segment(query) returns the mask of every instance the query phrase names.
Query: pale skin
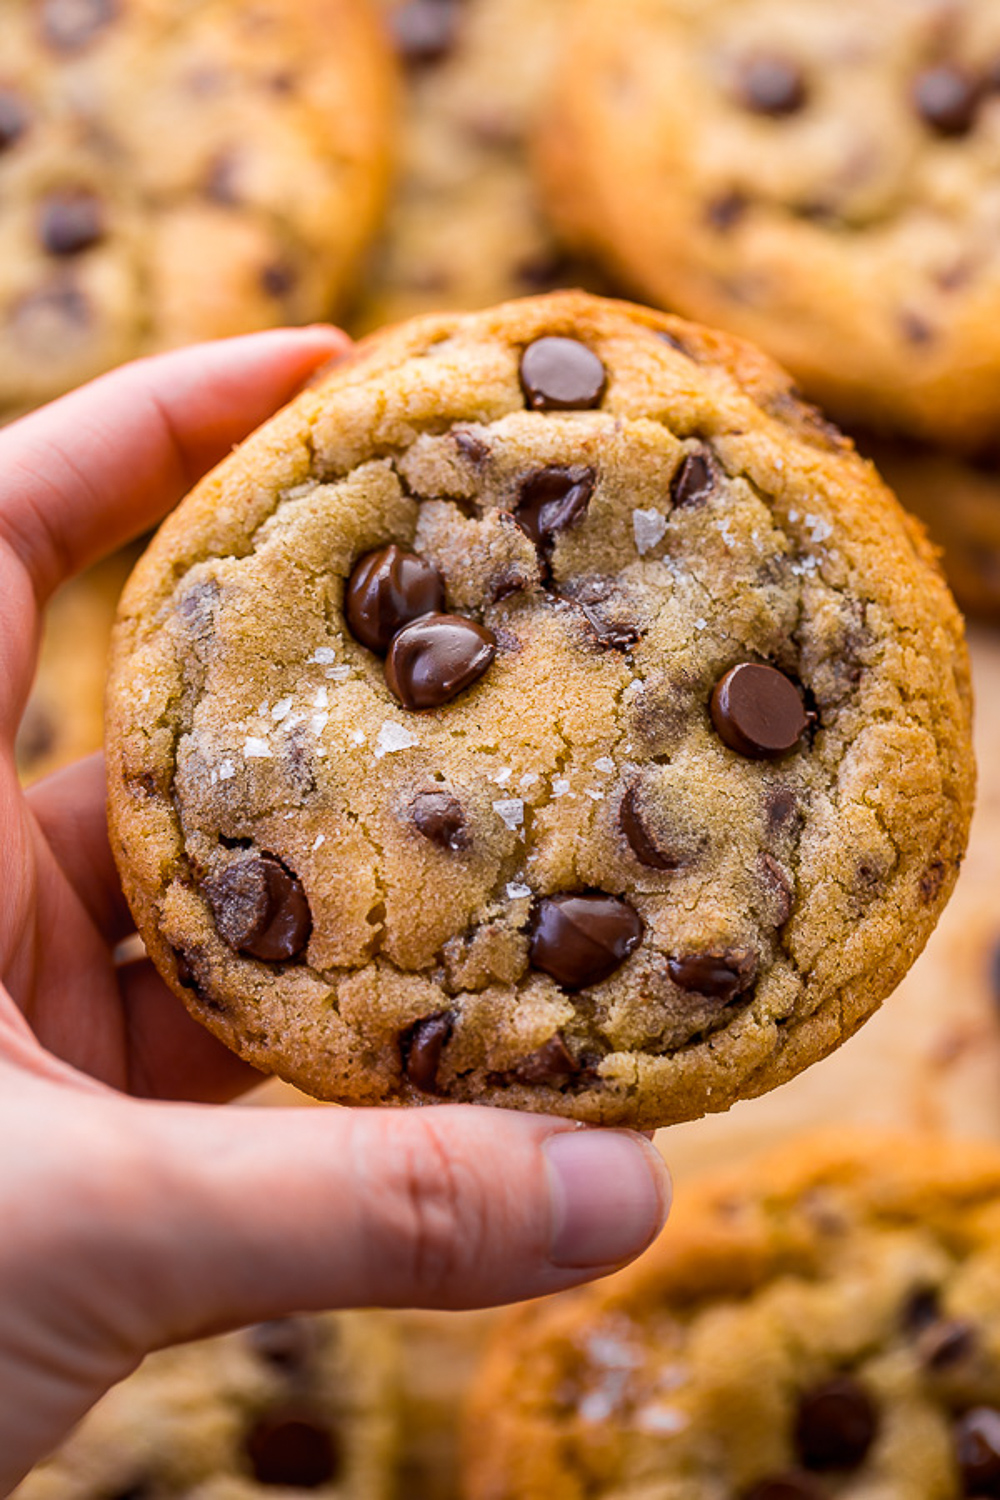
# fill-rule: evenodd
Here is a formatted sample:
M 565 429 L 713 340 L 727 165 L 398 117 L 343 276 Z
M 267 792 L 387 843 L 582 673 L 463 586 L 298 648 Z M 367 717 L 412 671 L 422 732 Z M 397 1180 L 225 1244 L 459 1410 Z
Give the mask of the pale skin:
M 601 1275 L 642 1252 L 666 1219 L 670 1184 L 660 1158 L 645 1138 L 625 1131 L 584 1130 L 552 1118 L 457 1106 L 409 1111 L 219 1107 L 261 1078 L 193 1022 L 146 961 L 115 967 L 113 950 L 133 929 L 106 838 L 104 765 L 98 755 L 22 792 L 11 748 L 34 673 L 41 610 L 58 583 L 156 523 L 201 475 L 348 343 L 337 330 L 319 327 L 257 335 L 150 359 L 113 373 L 0 432 L 0 1314 L 0 1492 L 5 1495 L 103 1393 L 155 1347 L 293 1311 L 357 1305 L 468 1307 L 531 1297 Z

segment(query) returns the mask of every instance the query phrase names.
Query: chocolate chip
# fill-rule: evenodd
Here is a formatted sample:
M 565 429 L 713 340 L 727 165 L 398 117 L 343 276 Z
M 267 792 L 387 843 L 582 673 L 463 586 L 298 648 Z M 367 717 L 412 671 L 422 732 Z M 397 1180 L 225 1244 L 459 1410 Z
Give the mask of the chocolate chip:
M 943 64 L 923 70 L 915 79 L 912 88 L 912 99 L 917 112 L 928 125 L 943 136 L 953 137 L 967 134 L 974 126 L 982 94 L 978 80 L 964 68 L 954 64 Z
M 685 455 L 672 480 L 670 490 L 672 501 L 675 508 L 699 508 L 705 504 L 716 488 L 717 476 L 710 456 L 704 451 Z
M 749 205 L 746 195 L 738 190 L 733 189 L 711 200 L 706 207 L 706 220 L 709 225 L 720 232 L 725 232 L 733 228 L 740 222 L 747 212 Z
M 422 1093 L 439 1094 L 438 1072 L 443 1050 L 451 1036 L 455 1025 L 455 1015 L 451 1010 L 439 1012 L 419 1020 L 406 1030 L 399 1039 L 404 1073 L 410 1082 Z
M 646 867 L 658 870 L 677 870 L 684 862 L 675 852 L 662 848 L 656 843 L 654 835 L 643 817 L 638 786 L 633 783 L 626 791 L 619 806 L 618 819 L 619 827 L 637 860 Z
M 618 580 L 597 576 L 568 581 L 559 595 L 559 602 L 569 604 L 582 613 L 594 641 L 600 648 L 628 651 L 642 638 L 643 628 L 634 617 L 628 595 Z
M 253 1351 L 261 1360 L 288 1375 L 299 1375 L 307 1369 L 314 1359 L 319 1343 L 317 1326 L 305 1318 L 287 1317 L 258 1324 L 246 1329 L 246 1337 Z
M 808 92 L 804 75 L 796 63 L 778 54 L 762 54 L 746 59 L 740 71 L 737 83 L 738 98 L 749 111 L 774 117 L 788 116 L 801 110 L 807 102 Z
M 247 1434 L 244 1444 L 252 1475 L 259 1484 L 310 1489 L 329 1483 L 336 1475 L 339 1465 L 339 1454 L 332 1434 L 321 1417 L 307 1407 L 287 1406 L 263 1414 Z
M 818 1483 L 806 1474 L 791 1471 L 787 1473 L 774 1476 L 761 1481 L 745 1494 L 744 1500 L 824 1500 L 825 1494 Z
M 643 920 L 629 902 L 597 892 L 559 895 L 545 898 L 538 905 L 531 932 L 530 959 L 534 967 L 548 974 L 567 990 L 578 990 L 601 982 L 613 974 L 638 947 L 644 932 Z
M 557 1032 L 552 1038 L 516 1064 L 512 1072 L 516 1080 L 529 1084 L 550 1086 L 557 1088 L 563 1087 L 581 1072 L 580 1065 L 569 1051 L 561 1034 Z
M 6 150 L 15 144 L 25 131 L 29 122 L 29 113 L 25 102 L 12 89 L 0 88 L 0 151 Z
M 210 200 L 224 206 L 237 206 L 241 201 L 239 182 L 241 171 L 240 154 L 230 148 L 217 154 L 209 164 L 204 181 L 204 192 Z
M 301 953 L 308 943 L 312 925 L 310 910 L 301 882 L 274 856 L 266 854 L 235 862 L 205 882 L 205 889 L 219 933 L 228 945 L 238 951 L 268 962 L 288 961 Z
M 899 322 L 903 334 L 909 343 L 915 346 L 927 346 L 935 341 L 935 331 L 932 325 L 921 315 L 910 310 L 904 310 L 900 315 Z
M 114 19 L 118 9 L 117 0 L 43 0 L 41 11 L 41 24 L 44 37 L 54 47 L 63 52 L 76 51 L 87 45 Z
M 458 8 L 454 0 L 409 0 L 391 11 L 389 22 L 393 38 L 400 53 L 408 63 L 421 65 L 439 61 L 446 56 L 454 44 L 458 21 Z
M 958 1465 L 966 1495 L 981 1493 L 993 1495 L 1000 1493 L 1000 1411 L 989 1407 L 978 1407 L 967 1412 L 956 1422 L 953 1433 L 956 1461 Z
M 348 625 L 355 637 L 370 649 L 381 654 L 387 652 L 396 633 L 406 625 L 426 615 L 438 612 L 443 608 L 445 597 L 444 580 L 436 567 L 422 558 L 394 544 L 364 555 L 352 570 L 345 594 L 345 614 Z
M 482 465 L 490 455 L 490 449 L 487 443 L 480 437 L 468 429 L 457 427 L 452 430 L 452 439 L 461 454 L 477 467 Z
M 462 617 L 445 614 L 430 614 L 403 628 L 394 636 L 385 665 L 386 684 L 399 702 L 408 709 L 437 708 L 452 700 L 481 677 L 493 661 L 496 650 L 495 638 L 489 629 Z
M 772 915 L 775 927 L 781 927 L 789 919 L 794 905 L 794 890 L 791 879 L 780 863 L 772 856 L 765 852 L 759 856 L 758 867 L 765 890 L 773 906 Z
M 853 1470 L 862 1463 L 874 1440 L 878 1425 L 877 1414 L 871 1399 L 859 1381 L 849 1376 L 840 1376 L 804 1394 L 800 1401 L 795 1428 L 795 1441 L 800 1460 L 807 1468 L 815 1470 Z
M 178 983 L 185 988 L 196 990 L 197 984 L 195 976 L 187 956 L 180 950 L 174 948 L 173 953 L 175 964 L 175 973 Z
M 733 668 L 718 681 L 711 698 L 711 717 L 718 734 L 731 749 L 749 759 L 766 759 L 780 757 L 796 747 L 814 717 L 805 709 L 798 688 L 782 673 L 771 666 L 743 663 Z
M 751 950 L 730 948 L 717 953 L 707 952 L 691 953 L 670 958 L 667 966 L 671 979 L 681 990 L 727 1001 L 748 989 L 755 979 L 758 965 L 756 956 Z
M 529 407 L 534 410 L 567 410 L 596 408 L 600 403 L 607 384 L 607 373 L 602 362 L 586 345 L 575 339 L 555 336 L 547 336 L 534 341 L 525 348 L 520 363 L 520 379 Z
M 39 218 L 39 237 L 45 250 L 54 256 L 67 257 L 81 253 L 101 241 L 105 233 L 105 216 L 101 200 L 94 194 L 85 190 L 69 190 L 51 195 L 42 203 Z
M 277 300 L 286 297 L 296 288 L 298 280 L 298 272 L 286 262 L 275 262 L 264 267 L 260 273 L 260 283 L 266 293 Z
M 596 472 L 591 468 L 582 467 L 566 468 L 550 466 L 528 476 L 521 484 L 514 514 L 519 526 L 543 554 L 550 553 L 557 535 L 576 524 L 587 511 L 596 480 Z
M 934 1323 L 922 1332 L 917 1343 L 918 1356 L 927 1369 L 937 1372 L 948 1369 L 966 1360 L 975 1348 L 976 1334 L 973 1326 L 963 1320 L 947 1319 Z
M 933 902 L 939 896 L 947 871 L 947 867 L 943 861 L 937 860 L 931 863 L 921 874 L 918 884 L 918 888 L 921 900 L 926 904 Z
M 905 1330 L 914 1334 L 922 1332 L 937 1322 L 940 1317 L 940 1301 L 938 1291 L 933 1288 L 919 1288 L 910 1295 L 904 1305 L 902 1313 L 902 1324 Z
M 766 806 L 768 826 L 772 833 L 777 833 L 790 826 L 799 815 L 798 800 L 796 793 L 792 788 L 779 785 L 771 789 L 766 800 Z
M 457 851 L 468 848 L 471 841 L 462 807 L 455 797 L 444 791 L 431 790 L 418 793 L 409 806 L 409 814 L 415 826 L 429 841 L 442 848 Z

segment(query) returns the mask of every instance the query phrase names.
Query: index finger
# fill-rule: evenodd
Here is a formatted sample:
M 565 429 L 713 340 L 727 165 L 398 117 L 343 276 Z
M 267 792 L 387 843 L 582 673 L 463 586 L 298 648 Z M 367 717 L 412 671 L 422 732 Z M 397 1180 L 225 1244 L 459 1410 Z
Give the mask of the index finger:
M 18 421 L 0 435 L 0 537 L 26 566 L 37 598 L 42 602 L 62 580 L 152 526 L 229 450 L 291 396 L 315 368 L 348 348 L 348 337 L 333 327 L 315 326 L 299 329 L 276 330 L 194 347 L 137 361 L 103 377 Z

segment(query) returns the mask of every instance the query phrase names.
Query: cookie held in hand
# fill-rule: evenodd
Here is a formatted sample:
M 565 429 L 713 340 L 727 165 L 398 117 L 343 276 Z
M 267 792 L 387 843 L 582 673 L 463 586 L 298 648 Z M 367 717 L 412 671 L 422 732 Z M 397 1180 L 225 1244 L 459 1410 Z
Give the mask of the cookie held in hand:
M 249 1061 L 321 1097 L 348 1102 L 476 1101 L 645 1127 L 698 1116 L 780 1083 L 849 1037 L 902 977 L 936 923 L 965 847 L 973 785 L 967 664 L 960 620 L 921 533 L 850 445 L 791 395 L 785 376 L 748 346 L 645 309 L 561 293 L 470 315 L 427 317 L 375 336 L 238 449 L 170 517 L 137 569 L 122 602 L 110 680 L 108 754 L 112 842 L 137 924 L 160 971 L 196 1017 Z

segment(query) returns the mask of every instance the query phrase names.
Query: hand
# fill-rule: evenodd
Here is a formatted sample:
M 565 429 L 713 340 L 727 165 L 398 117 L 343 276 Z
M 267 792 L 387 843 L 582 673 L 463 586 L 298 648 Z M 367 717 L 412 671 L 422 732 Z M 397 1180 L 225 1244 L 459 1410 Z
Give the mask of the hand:
M 333 329 L 315 328 L 258 335 L 149 359 L 112 374 L 0 432 L 0 1088 L 0 1489 L 5 1494 L 105 1390 L 154 1347 L 293 1311 L 366 1304 L 463 1307 L 535 1296 L 600 1274 L 643 1251 L 665 1218 L 669 1181 L 654 1148 L 630 1132 L 583 1130 L 566 1121 L 467 1107 L 418 1110 L 216 1109 L 260 1077 L 191 1020 L 145 960 L 115 968 L 113 949 L 132 929 L 107 842 L 102 758 L 94 757 L 21 793 L 11 748 L 33 675 L 41 606 L 59 582 L 156 522 L 196 479 L 348 342 Z

